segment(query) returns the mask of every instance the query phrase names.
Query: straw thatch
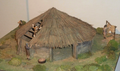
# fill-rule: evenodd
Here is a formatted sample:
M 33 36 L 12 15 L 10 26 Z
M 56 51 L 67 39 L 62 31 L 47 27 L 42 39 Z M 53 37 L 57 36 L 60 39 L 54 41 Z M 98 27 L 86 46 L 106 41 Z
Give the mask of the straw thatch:
M 34 44 L 39 44 L 43 46 L 54 47 L 62 47 L 73 44 L 77 43 L 81 43 L 87 41 L 91 41 L 95 35 L 96 33 L 93 27 L 87 23 L 82 21 L 82 20 L 76 18 L 68 15 L 68 14 L 62 12 L 54 8 L 52 8 L 50 9 L 44 13 L 38 16 L 31 20 L 23 26 L 18 30 L 17 29 L 16 35 L 16 39 L 18 39 L 22 37 L 26 32 L 28 32 L 29 29 L 31 29 L 31 25 L 36 23 L 40 21 L 41 20 L 43 20 L 42 25 L 43 23 L 43 28 L 36 34 L 36 38 L 35 36 L 29 43 L 33 45 Z

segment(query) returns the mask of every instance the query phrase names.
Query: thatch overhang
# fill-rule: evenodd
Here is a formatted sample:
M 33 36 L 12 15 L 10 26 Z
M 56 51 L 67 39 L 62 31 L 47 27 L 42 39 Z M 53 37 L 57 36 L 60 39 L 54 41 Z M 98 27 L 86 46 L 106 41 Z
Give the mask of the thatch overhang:
M 91 41 L 95 35 L 96 34 L 95 30 L 92 26 L 85 22 L 81 20 L 74 17 L 70 16 L 69 15 L 54 8 L 52 8 L 50 9 L 44 13 L 38 16 L 31 20 L 23 26 L 18 30 L 17 29 L 16 35 L 16 39 L 17 39 L 23 36 L 31 27 L 31 25 L 36 23 L 40 21 L 41 20 L 43 20 L 42 25 L 43 23 L 43 28 L 35 35 L 37 36 L 33 38 L 29 43 L 33 45 L 34 44 L 38 44 L 42 46 L 53 47 L 62 47 L 73 44 L 80 43 L 87 41 Z

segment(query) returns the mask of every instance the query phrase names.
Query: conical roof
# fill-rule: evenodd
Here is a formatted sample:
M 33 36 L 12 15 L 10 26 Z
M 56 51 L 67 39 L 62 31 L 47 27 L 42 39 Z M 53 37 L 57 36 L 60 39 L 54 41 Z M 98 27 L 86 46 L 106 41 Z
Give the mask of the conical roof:
M 40 22 L 38 21 L 43 20 L 42 25 L 43 23 L 43 27 L 30 42 L 30 44 L 39 44 L 43 46 L 54 47 L 62 47 L 73 44 L 80 42 L 81 43 L 83 42 L 92 40 L 96 33 L 94 28 L 92 26 L 85 22 L 81 20 L 74 17 L 70 16 L 67 14 L 56 9 L 56 8 L 52 8 L 50 9 L 44 13 L 38 16 L 31 20 L 22 27 L 16 32 L 16 39 L 20 38 L 23 35 L 30 29 L 32 24 L 35 23 Z

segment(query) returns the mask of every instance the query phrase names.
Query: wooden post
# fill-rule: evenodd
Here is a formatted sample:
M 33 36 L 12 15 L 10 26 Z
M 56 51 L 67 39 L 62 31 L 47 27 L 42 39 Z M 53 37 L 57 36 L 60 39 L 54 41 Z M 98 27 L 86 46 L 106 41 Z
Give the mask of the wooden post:
M 21 52 L 21 39 L 18 39 L 17 44 L 18 44 L 17 53 L 18 54 L 22 53 Z
M 51 63 L 53 60 L 53 49 L 54 48 L 50 47 L 50 57 L 49 55 L 50 58 Z
M 19 45 L 20 42 L 20 39 L 18 39 L 17 42 L 17 47 L 18 45 L 17 50 L 17 54 L 21 53 L 20 52 L 20 48 L 19 50 L 20 47 L 20 43 Z
M 113 37 L 115 41 L 115 36 L 116 32 L 115 34 L 116 30 L 116 26 L 115 25 L 114 37 Z
M 77 48 L 77 44 L 73 44 L 73 57 L 77 59 L 78 57 Z

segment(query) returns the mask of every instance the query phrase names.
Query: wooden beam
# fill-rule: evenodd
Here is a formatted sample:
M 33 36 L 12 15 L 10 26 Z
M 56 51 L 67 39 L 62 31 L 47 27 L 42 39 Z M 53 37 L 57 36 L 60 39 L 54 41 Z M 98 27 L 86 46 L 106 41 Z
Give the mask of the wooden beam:
M 78 59 L 78 55 L 77 48 L 77 44 L 73 44 L 73 57 L 76 59 Z
M 30 33 L 34 33 L 34 30 L 33 32 L 32 27 L 29 31 Z
M 24 36 L 25 36 L 30 39 L 34 38 L 33 37 L 25 34 Z
M 53 60 L 53 48 L 50 47 L 50 57 L 49 55 L 50 58 L 51 63 Z

